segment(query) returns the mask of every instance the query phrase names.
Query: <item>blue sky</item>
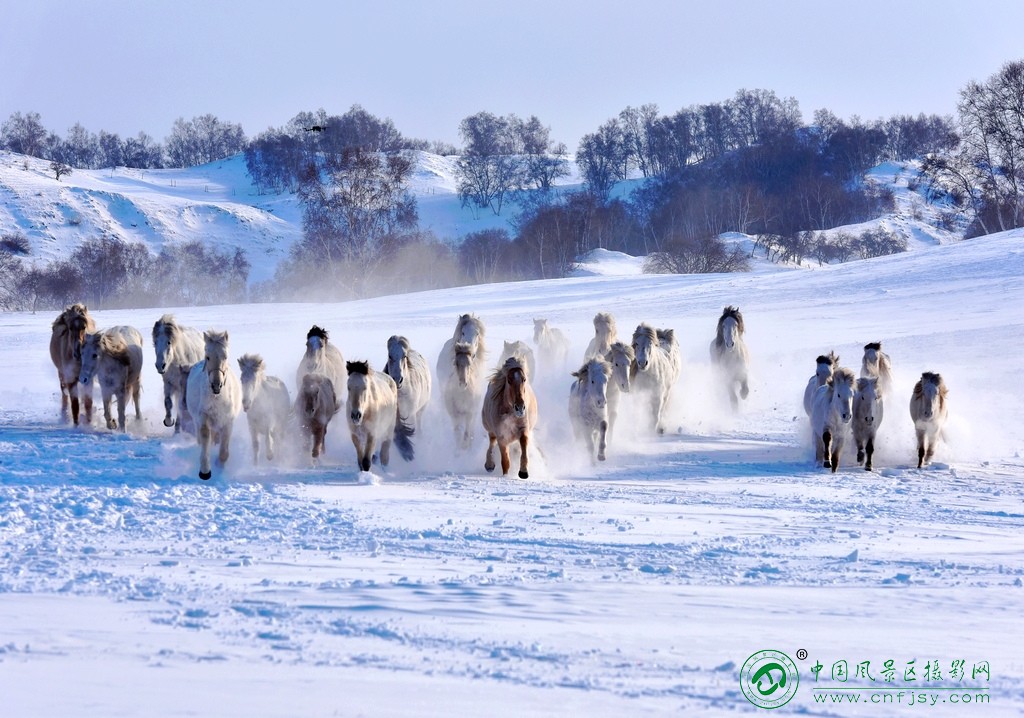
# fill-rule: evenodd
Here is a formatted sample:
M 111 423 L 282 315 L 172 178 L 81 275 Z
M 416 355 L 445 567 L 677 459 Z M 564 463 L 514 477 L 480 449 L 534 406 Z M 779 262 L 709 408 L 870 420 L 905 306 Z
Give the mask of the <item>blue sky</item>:
M 692 104 L 725 100 L 741 88 L 765 88 L 797 99 L 807 121 L 823 106 L 845 119 L 855 114 L 867 119 L 898 114 L 954 114 L 958 91 L 970 80 L 985 80 L 1008 61 L 1024 58 L 1024 2 L 913 0 L 804 1 L 716 0 L 699 3 L 676 0 L 519 0 L 512 2 L 441 0 L 234 1 L 4 0 L 0 28 L 0 122 L 15 112 L 39 111 L 45 126 L 63 135 L 73 123 L 132 136 L 142 129 L 162 142 L 175 119 L 208 113 L 242 125 L 248 136 L 284 123 L 299 111 L 321 108 L 339 115 L 355 103 L 393 122 L 405 136 L 457 143 L 460 119 L 479 111 L 535 115 L 574 151 L 580 137 L 628 106 L 655 102 L 664 114 Z

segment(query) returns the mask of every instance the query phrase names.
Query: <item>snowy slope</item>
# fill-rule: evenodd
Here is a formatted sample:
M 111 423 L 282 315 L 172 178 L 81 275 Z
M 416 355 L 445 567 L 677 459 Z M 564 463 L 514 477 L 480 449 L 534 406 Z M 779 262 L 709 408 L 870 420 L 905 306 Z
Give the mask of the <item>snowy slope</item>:
M 46 351 L 51 315 L 0 314 L 0 645 L 0 683 L 6 716 L 570 715 L 636 716 L 760 714 L 740 693 L 740 667 L 750 654 L 769 647 L 797 657 L 801 686 L 786 711 L 818 715 L 903 715 L 911 709 L 817 703 L 835 661 L 869 662 L 876 679 L 884 660 L 897 662 L 900 686 L 940 702 L 928 714 L 963 715 L 951 697 L 990 695 L 985 716 L 1019 715 L 1024 696 L 1019 636 L 1024 596 L 1024 414 L 1017 359 L 1024 351 L 1024 232 L 1018 232 L 814 271 L 718 276 L 600 276 L 466 288 L 338 304 L 203 307 L 176 311 L 184 324 L 230 329 L 232 354 L 262 351 L 272 372 L 291 383 L 309 324 L 323 324 L 347 356 L 381 364 L 388 335 L 402 332 L 433 361 L 460 312 L 472 310 L 485 321 L 493 359 L 503 339 L 530 338 L 533 317 L 544 316 L 569 334 L 576 357 L 590 338 L 595 311 L 612 311 L 625 335 L 641 320 L 677 329 L 685 361 L 672 412 L 673 434 L 658 438 L 640 433 L 635 409 L 624 409 L 605 464 L 593 466 L 577 449 L 565 424 L 568 368 L 542 368 L 536 384 L 542 416 L 530 480 L 504 479 L 483 472 L 483 443 L 458 456 L 437 402 L 418 436 L 415 462 L 360 474 L 340 415 L 330 429 L 326 458 L 314 469 L 295 449 L 275 466 L 251 466 L 244 418 L 238 418 L 229 463 L 207 484 L 196 479 L 197 448 L 162 427 L 159 389 L 147 333 L 159 311 L 103 311 L 98 324 L 130 323 L 147 335 L 142 423 L 125 436 L 58 426 L 56 384 Z M 811 465 L 801 395 L 817 354 L 833 348 L 856 370 L 863 343 L 881 339 L 893 359 L 896 383 L 881 429 L 875 473 L 856 468 L 849 456 L 835 476 Z M 723 305 L 738 304 L 744 312 L 753 364 L 752 394 L 737 417 L 725 410 L 712 384 L 706 350 Z M 934 465 L 917 470 L 907 402 L 912 384 L 923 370 L 941 371 L 950 387 L 951 421 Z M 923 681 L 925 661 L 942 664 L 942 680 Z M 967 679 L 947 675 L 954 660 L 966 660 Z M 874 690 L 885 685 L 851 677 L 849 686 Z M 981 661 L 991 664 L 988 680 L 970 675 Z M 826 667 L 817 685 L 810 670 L 817 662 Z M 913 660 L 918 682 L 901 680 Z
M 0 234 L 21 234 L 29 239 L 32 250 L 30 261 L 46 263 L 69 255 L 83 240 L 107 234 L 147 244 L 155 254 L 166 243 L 200 240 L 228 250 L 243 249 L 252 264 L 251 282 L 271 278 L 277 265 L 301 237 L 301 211 L 293 194 L 258 194 L 248 178 L 242 154 L 196 168 L 165 170 L 77 170 L 57 182 L 45 161 L 0 151 Z M 472 232 L 495 228 L 512 229 L 510 223 L 519 210 L 515 202 L 508 201 L 499 216 L 489 209 L 463 207 L 457 192 L 456 159 L 416 151 L 416 166 L 409 185 L 417 200 L 420 227 L 445 241 L 457 240 Z M 917 171 L 913 164 L 886 164 L 869 173 L 865 181 L 887 185 L 894 191 L 898 210 L 893 216 L 834 230 L 858 233 L 880 225 L 907 237 L 911 249 L 952 241 L 954 235 L 935 228 L 939 208 L 924 201 L 919 191 L 908 188 Z M 573 162 L 571 175 L 557 180 L 557 192 L 579 188 L 583 183 Z M 753 271 L 778 271 L 780 267 L 757 256 L 752 259 Z M 726 241 L 739 243 L 749 253 L 753 243 L 746 235 L 729 234 Z M 619 184 L 615 193 L 623 197 L 639 180 L 632 180 Z M 620 263 L 619 268 L 629 272 L 633 269 Z M 614 271 L 606 262 L 604 271 Z

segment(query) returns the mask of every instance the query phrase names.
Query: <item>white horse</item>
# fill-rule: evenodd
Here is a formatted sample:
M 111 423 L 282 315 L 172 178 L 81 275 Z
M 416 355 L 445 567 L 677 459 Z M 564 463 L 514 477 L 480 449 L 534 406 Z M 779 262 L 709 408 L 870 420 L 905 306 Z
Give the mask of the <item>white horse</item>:
M 242 408 L 246 413 L 251 439 L 254 465 L 258 462 L 261 435 L 266 438 L 265 455 L 268 460 L 273 460 L 275 444 L 280 444 L 287 424 L 291 406 L 289 394 L 284 382 L 276 377 L 266 375 L 264 362 L 261 356 L 256 354 L 247 354 L 238 359 L 242 397 Z
M 599 313 L 594 316 L 593 322 L 595 329 L 595 336 L 589 343 L 584 356 L 584 362 L 594 356 L 605 358 L 613 343 L 618 341 L 615 319 L 610 313 Z
M 889 357 L 881 348 L 881 341 L 865 344 L 860 374 L 864 378 L 876 378 L 878 391 L 884 396 L 889 394 L 892 386 L 892 378 L 891 361 Z
M 527 372 L 530 380 L 536 380 L 536 363 L 533 351 L 526 342 L 520 340 L 516 340 L 512 342 L 504 341 L 503 350 L 499 359 L 496 369 L 500 370 L 509 358 L 517 358 Z
M 603 359 L 596 357 L 591 359 L 572 375 L 577 379 L 570 388 L 569 413 L 576 439 L 586 442 L 589 457 L 593 460 L 596 437 L 598 461 L 606 460 L 607 436 L 609 427 L 608 390 L 612 373 L 612 366 Z
M 482 320 L 471 314 L 464 314 L 459 317 L 452 337 L 445 342 L 439 355 L 436 365 L 436 372 L 439 384 L 445 384 L 454 369 L 455 353 L 455 344 L 461 343 L 468 344 L 473 354 L 472 366 L 478 373 L 478 379 L 482 382 L 484 377 L 485 367 L 483 359 L 486 355 L 485 328 Z
M 399 412 L 399 420 L 415 428 L 422 426 L 422 417 L 431 396 L 432 381 L 428 363 L 422 354 L 411 348 L 407 338 L 400 336 L 393 336 L 388 339 L 388 356 L 385 373 L 394 380 L 398 390 Z
M 315 461 L 325 450 L 325 439 L 328 425 L 340 406 L 332 381 L 322 374 L 313 373 L 304 375 L 295 402 L 295 412 L 301 430 L 307 438 L 306 448 L 312 443 L 312 457 Z
M 664 434 L 664 413 L 669 403 L 672 390 L 679 376 L 681 360 L 678 347 L 673 330 L 656 330 L 646 324 L 640 324 L 634 332 L 632 342 L 635 358 L 632 365 L 631 386 L 635 392 L 649 395 L 651 403 L 651 418 L 658 434 Z
M 858 464 L 864 463 L 865 470 L 872 471 L 874 444 L 878 429 L 882 422 L 884 411 L 883 395 L 879 390 L 877 378 L 860 378 L 857 382 L 857 387 L 854 397 L 852 430 L 857 449 L 857 460 Z
M 152 335 L 155 352 L 155 362 L 156 370 L 163 378 L 165 417 L 163 422 L 166 427 L 173 426 L 176 434 L 180 431 L 182 414 L 180 404 L 185 394 L 186 384 L 181 378 L 181 373 L 178 369 L 182 366 L 192 366 L 203 359 L 204 343 L 202 334 L 195 329 L 178 325 L 173 315 L 165 314 L 154 324 Z M 172 418 L 172 412 L 175 401 L 179 402 L 177 416 Z
M 80 405 L 79 399 L 80 395 L 84 406 L 86 424 L 91 424 L 93 400 L 93 384 L 86 386 L 80 384 L 81 362 L 81 345 L 87 332 L 95 332 L 95 324 L 85 304 L 77 303 L 67 307 L 53 322 L 49 348 L 51 359 L 57 371 L 61 394 L 61 412 L 63 421 L 67 422 L 69 406 L 72 422 L 76 427 L 79 423 Z
M 87 333 L 80 351 L 81 359 L 80 384 L 90 388 L 95 377 L 100 386 L 107 429 L 126 431 L 126 408 L 129 397 L 134 401 L 136 420 L 142 421 L 140 405 L 141 373 L 143 360 L 142 335 L 132 326 L 116 326 L 102 332 Z M 115 396 L 118 402 L 118 413 L 116 421 L 111 414 L 111 401 Z
M 341 387 L 345 385 L 346 380 L 345 361 L 340 350 L 330 341 L 327 330 L 313 324 L 307 334 L 306 343 L 306 350 L 296 372 L 296 387 L 302 387 L 303 377 L 308 374 L 318 374 L 323 375 L 330 379 L 336 394 L 339 409 L 342 403 Z
M 816 360 L 816 372 L 808 381 L 804 391 L 803 404 L 807 417 L 811 416 L 814 398 L 819 388 L 827 384 L 831 379 L 835 370 L 839 368 L 839 358 L 833 350 L 829 355 L 819 355 Z
M 948 415 L 947 397 L 948 390 L 940 374 L 930 372 L 924 372 L 914 388 L 910 404 L 910 413 L 916 430 L 918 453 L 918 468 L 921 468 L 932 460 L 938 438 L 942 436 L 942 430 Z
M 710 343 L 710 354 L 712 363 L 717 369 L 728 390 L 730 402 L 734 411 L 738 408 L 740 399 L 746 399 L 749 393 L 748 376 L 749 353 L 743 337 L 745 330 L 743 317 L 738 307 L 726 306 L 717 323 L 716 338 Z
M 630 393 L 630 379 L 635 358 L 635 353 L 632 347 L 622 342 L 617 341 L 611 344 L 605 358 L 611 368 L 611 374 L 607 389 L 608 412 L 609 418 L 608 439 L 611 439 L 618 412 L 618 407 L 621 394 Z
M 546 371 L 562 367 L 567 359 L 570 345 L 567 337 L 561 330 L 550 326 L 547 319 L 538 319 L 533 319 L 534 327 L 534 342 L 537 346 L 541 361 Z
M 347 362 L 348 386 L 347 419 L 360 470 L 369 471 L 376 446 L 380 442 L 379 460 L 382 466 L 388 466 L 392 440 L 404 460 L 411 461 L 414 457 L 414 449 L 411 439 L 414 429 L 400 419 L 398 405 L 398 389 L 393 379 L 385 373 L 373 371 L 366 362 Z
M 457 446 L 464 450 L 471 445 L 473 437 L 473 428 L 475 424 L 475 416 L 481 405 L 483 394 L 483 384 L 478 365 L 483 363 L 469 343 L 457 342 L 454 346 L 453 370 L 448 374 L 443 386 L 445 408 L 451 418 Z
M 815 460 L 835 473 L 837 471 L 841 452 L 850 434 L 853 414 L 853 397 L 856 378 L 852 370 L 840 368 L 835 370 L 830 382 L 817 389 L 812 406 L 811 422 L 815 448 Z
M 186 390 L 187 408 L 196 426 L 200 452 L 199 478 L 205 480 L 211 479 L 210 446 L 213 441 L 219 444 L 218 463 L 223 466 L 227 461 L 234 421 L 241 411 L 242 393 L 239 378 L 230 370 L 228 332 L 205 331 L 204 336 L 204 359 L 193 367 L 189 375 Z

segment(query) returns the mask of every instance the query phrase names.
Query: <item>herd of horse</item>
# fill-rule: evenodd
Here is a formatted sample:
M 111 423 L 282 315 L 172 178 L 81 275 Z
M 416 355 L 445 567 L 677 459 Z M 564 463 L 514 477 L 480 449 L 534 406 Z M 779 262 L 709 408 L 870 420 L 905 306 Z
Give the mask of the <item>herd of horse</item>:
M 284 381 L 267 373 L 261 355 L 247 354 L 238 359 L 238 376 L 229 361 L 229 333 L 182 327 L 167 313 L 155 322 L 152 332 L 156 370 L 162 376 L 166 426 L 195 435 L 200 449 L 199 478 L 211 479 L 211 447 L 216 445 L 218 463 L 227 463 L 234 420 L 245 411 L 250 431 L 253 461 L 258 463 L 262 440 L 264 457 L 271 461 L 292 426 L 298 428 L 314 461 L 324 452 L 327 429 L 333 417 L 344 409 L 359 468 L 368 472 L 375 461 L 387 467 L 392 444 L 406 462 L 415 458 L 413 439 L 437 385 L 459 449 L 468 449 L 480 425 L 488 437 L 484 469 L 494 471 L 497 448 L 503 476 L 512 468 L 510 448 L 519 447 L 519 478 L 529 478 L 529 446 L 539 416 L 536 393 L 537 359 L 526 341 L 506 342 L 497 364 L 488 369 L 484 322 L 473 314 L 462 314 L 438 356 L 433 376 L 426 358 L 402 336 L 389 337 L 384 371 L 374 370 L 367 361 L 346 361 L 323 327 L 311 326 L 296 374 L 294 402 Z M 619 340 L 614 316 L 599 312 L 593 319 L 595 333 L 570 386 L 568 411 L 574 434 L 593 460 L 604 461 L 623 393 L 636 395 L 650 432 L 666 433 L 666 410 L 681 372 L 682 358 L 675 331 L 640 323 L 628 343 Z M 136 419 L 141 419 L 139 399 L 143 351 L 143 336 L 133 327 L 116 326 L 99 332 L 85 305 L 73 303 L 53 321 L 50 352 L 60 383 L 64 421 L 92 423 L 93 385 L 99 383 L 107 429 L 125 431 L 127 402 L 134 401 Z M 816 462 L 836 473 L 844 446 L 852 439 L 857 448 L 857 463 L 872 471 L 875 440 L 893 384 L 891 361 L 878 342 L 865 344 L 859 379 L 833 352 L 818 357 L 815 374 L 808 380 L 803 403 L 809 421 Z M 734 412 L 749 395 L 749 357 L 743 317 L 737 306 L 724 307 L 708 351 L 719 381 Z M 917 436 L 919 468 L 931 461 L 947 415 L 947 389 L 939 373 L 924 372 L 914 388 L 909 408 Z M 542 368 L 565 367 L 571 346 L 564 333 L 543 319 L 534 319 L 534 338 Z M 112 401 L 117 400 L 117 418 L 112 417 Z

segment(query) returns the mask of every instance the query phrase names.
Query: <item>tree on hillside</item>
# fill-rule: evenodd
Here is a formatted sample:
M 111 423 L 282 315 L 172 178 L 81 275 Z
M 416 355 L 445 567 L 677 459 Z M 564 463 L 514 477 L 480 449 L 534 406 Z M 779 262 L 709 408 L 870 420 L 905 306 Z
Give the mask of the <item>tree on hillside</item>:
M 971 82 L 961 91 L 958 105 L 960 145 L 949 157 L 938 154 L 929 157 L 925 164 L 925 171 L 938 181 L 951 184 L 971 207 L 974 213 L 974 224 L 968 231 L 968 236 L 975 236 L 1024 226 L 1024 61 L 1009 62 L 984 83 Z
M 102 130 L 98 133 L 97 140 L 97 146 L 98 150 L 96 164 L 97 167 L 107 167 L 111 168 L 124 165 L 124 147 L 119 135 L 115 133 L 109 133 Z
M 618 120 L 614 118 L 605 123 L 594 133 L 582 136 L 577 152 L 576 160 L 590 192 L 603 199 L 607 199 L 615 183 L 625 178 L 629 154 L 624 133 Z
M 150 136 L 141 130 L 135 137 L 125 139 L 122 148 L 123 165 L 130 168 L 146 169 L 163 167 L 163 147 Z
M 19 112 L 15 112 L 0 127 L 0 146 L 13 152 L 40 158 L 44 157 L 47 146 L 48 131 L 42 126 L 40 113 L 30 112 L 23 115 Z
M 460 134 L 464 142 L 464 150 L 458 161 L 457 168 L 458 188 L 463 207 L 472 205 L 480 209 L 490 207 L 494 214 L 500 215 L 505 199 L 522 184 L 523 167 L 517 152 L 517 138 L 514 125 L 508 118 L 499 117 L 489 112 L 480 112 L 464 119 L 460 124 Z
M 166 141 L 166 153 L 171 167 L 192 167 L 222 159 L 243 151 L 245 147 L 245 136 L 241 125 L 223 122 L 211 114 L 205 114 L 186 121 L 180 117 L 175 121 L 170 135 Z
M 49 167 L 50 171 L 54 173 L 57 180 L 59 182 L 62 175 L 70 175 L 72 172 L 72 166 L 58 160 L 55 160 L 50 163 Z

